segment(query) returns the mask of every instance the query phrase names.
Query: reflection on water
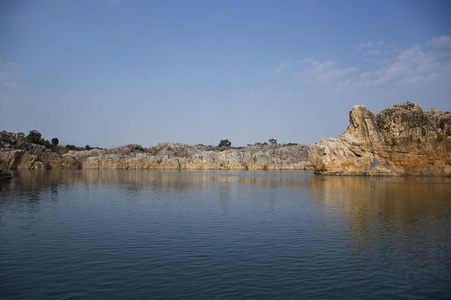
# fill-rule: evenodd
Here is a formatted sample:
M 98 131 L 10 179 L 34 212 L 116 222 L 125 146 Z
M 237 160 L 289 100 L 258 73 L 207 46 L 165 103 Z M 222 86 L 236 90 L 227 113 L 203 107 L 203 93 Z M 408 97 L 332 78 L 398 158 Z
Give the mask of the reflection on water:
M 329 214 L 338 214 L 346 217 L 350 235 L 351 245 L 355 261 L 362 271 L 374 274 L 381 273 L 388 277 L 387 270 L 395 270 L 390 279 L 393 283 L 402 281 L 406 281 L 413 285 L 424 285 L 427 278 L 429 286 L 439 288 L 451 283 L 451 275 L 450 271 L 451 257 L 451 182 L 450 178 L 436 178 L 402 177 L 398 178 L 386 177 L 313 177 L 309 182 L 309 188 L 311 195 L 311 199 L 319 202 L 323 210 Z M 433 259 L 441 258 L 439 263 Z
M 443 220 L 450 218 L 451 182 L 450 178 L 426 178 L 404 177 L 399 178 L 339 177 L 318 177 L 313 177 L 309 182 L 309 189 L 312 199 L 321 202 L 325 210 L 330 211 L 338 210 L 346 215 L 353 230 L 359 235 L 363 235 L 374 227 L 376 222 L 387 230 L 394 231 L 410 230 L 411 227 L 419 226 L 424 228 L 424 222 Z
M 232 183 L 242 183 L 260 185 L 268 187 L 274 187 L 287 186 L 291 185 L 296 186 L 310 178 L 311 172 L 291 172 L 287 171 L 275 172 L 248 172 L 244 171 L 240 172 L 190 171 L 150 171 L 134 170 L 130 171 L 102 170 L 85 170 L 81 171 L 63 170 L 54 170 L 50 171 L 17 171 L 13 174 L 21 180 L 14 180 L 9 184 L 4 186 L 13 190 L 15 186 L 25 184 L 34 189 L 41 187 L 81 184 L 86 185 L 99 185 L 110 184 L 117 185 L 121 187 L 135 187 L 138 189 L 144 186 L 153 186 L 163 188 L 179 189 L 188 188 L 199 188 L 206 185 L 213 181 Z
M 451 178 L 424 178 L 342 177 L 314 176 L 309 172 L 117 171 L 103 170 L 65 171 L 24 171 L 15 173 L 15 180 L 1 183 L 0 204 L 0 296 L 27 298 L 77 297 L 190 298 L 229 298 L 370 297 L 427 297 L 446 298 L 451 281 Z

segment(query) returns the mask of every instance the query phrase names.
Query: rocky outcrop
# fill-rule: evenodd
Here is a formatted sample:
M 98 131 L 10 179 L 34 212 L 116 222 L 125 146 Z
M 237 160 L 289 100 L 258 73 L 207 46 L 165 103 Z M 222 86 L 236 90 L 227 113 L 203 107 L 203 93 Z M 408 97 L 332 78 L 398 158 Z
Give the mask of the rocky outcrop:
M 187 170 L 295 170 L 311 168 L 308 159 L 308 147 L 301 145 L 284 146 L 280 145 L 257 145 L 239 148 L 223 148 L 199 145 L 189 145 L 177 143 L 163 143 L 153 147 L 147 148 L 134 144 L 123 146 L 108 150 L 73 151 L 60 155 L 42 146 L 28 143 L 23 134 L 10 133 L 3 131 L 0 137 L 0 167 L 11 169 L 164 169 Z
M 108 169 L 170 169 L 193 170 L 255 170 L 306 169 L 310 165 L 307 159 L 307 155 L 308 147 L 304 146 L 264 146 L 262 147 L 254 146 L 238 149 L 225 149 L 209 150 L 204 146 L 191 146 L 183 144 L 173 143 L 160 144 L 153 148 L 143 150 L 128 155 L 118 154 L 115 149 L 101 153 L 98 155 L 91 155 L 83 161 L 83 168 Z M 76 153 L 69 153 L 70 156 Z
M 11 169 L 47 169 L 58 168 L 67 162 L 61 160 L 61 156 L 59 154 L 55 153 L 41 145 L 34 144 L 27 141 L 23 133 L 9 133 L 4 131 L 0 133 L 0 168 Z
M 407 102 L 401 105 L 396 105 L 378 112 L 376 116 L 364 106 L 357 105 L 352 108 L 349 115 L 350 124 L 345 132 L 337 138 L 326 138 L 310 147 L 309 158 L 317 174 L 336 175 L 414 175 L 451 176 L 451 112 L 444 112 L 437 110 L 425 111 L 416 103 Z

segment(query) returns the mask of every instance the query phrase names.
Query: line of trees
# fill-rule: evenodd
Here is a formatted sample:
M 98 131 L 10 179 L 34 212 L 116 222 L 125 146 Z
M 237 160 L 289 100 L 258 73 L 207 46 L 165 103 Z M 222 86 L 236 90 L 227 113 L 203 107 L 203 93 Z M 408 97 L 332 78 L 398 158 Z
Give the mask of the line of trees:
M 93 147 L 87 144 L 84 148 L 75 146 L 76 145 L 67 144 L 64 148 L 59 145 L 59 139 L 55 137 L 50 140 L 52 141 L 45 140 L 40 132 L 36 130 L 31 130 L 26 138 L 30 143 L 42 145 L 51 150 L 57 152 L 57 150 L 62 150 L 62 149 L 79 151 L 83 150 L 102 149 L 98 147 Z M 278 145 L 277 139 L 272 138 L 267 141 L 269 142 L 262 143 L 248 144 L 248 146 L 264 146 L 269 144 L 274 146 Z M 232 143 L 227 139 L 223 139 L 219 142 L 218 146 L 223 148 L 227 147 L 231 147 Z M 297 145 L 297 143 L 290 143 L 286 144 L 282 144 L 282 146 L 288 146 Z
M 277 140 L 273 138 L 272 138 L 267 141 L 269 142 L 259 143 L 259 142 L 252 144 L 248 144 L 248 146 L 266 146 L 270 145 L 275 146 L 279 145 L 281 146 L 293 146 L 298 145 L 297 143 L 293 143 L 279 144 Z M 228 139 L 222 139 L 219 144 L 218 147 L 231 147 L 232 144 L 231 143 Z
M 27 136 L 26 137 L 27 140 L 31 143 L 45 146 L 48 149 L 54 150 L 53 148 L 57 146 L 59 142 L 60 141 L 56 138 L 53 138 L 51 142 L 42 138 L 42 134 L 39 131 L 35 130 L 31 130 Z
M 26 137 L 27 140 L 31 143 L 41 145 L 55 152 L 60 152 L 64 149 L 69 150 L 79 151 L 83 150 L 102 149 L 98 147 L 93 147 L 89 145 L 87 145 L 83 148 L 84 147 L 78 147 L 74 145 L 68 144 L 63 147 L 59 146 L 59 139 L 55 137 L 50 140 L 45 140 L 40 132 L 36 130 L 31 130 L 27 136 Z

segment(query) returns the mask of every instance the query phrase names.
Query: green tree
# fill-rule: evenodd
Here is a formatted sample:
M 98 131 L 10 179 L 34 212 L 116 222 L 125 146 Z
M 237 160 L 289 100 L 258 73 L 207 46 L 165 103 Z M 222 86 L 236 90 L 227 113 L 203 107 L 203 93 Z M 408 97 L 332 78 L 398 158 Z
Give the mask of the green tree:
M 53 138 L 52 137 L 51 142 L 54 146 L 58 146 L 59 142 L 58 138 Z
M 31 130 L 27 136 L 26 138 L 30 143 L 39 144 L 40 144 L 40 142 L 42 135 L 39 131 L 35 130 Z
M 277 140 L 275 139 L 269 139 L 269 143 L 272 145 L 277 145 Z
M 85 148 L 85 150 L 90 151 L 88 150 L 92 150 L 92 147 L 90 145 L 86 145 Z
M 219 147 L 229 147 L 231 146 L 231 142 L 227 139 L 222 139 L 224 140 L 221 140 L 218 146 Z
M 46 140 L 43 142 L 43 145 L 48 149 L 52 149 L 52 143 L 51 145 L 50 141 Z

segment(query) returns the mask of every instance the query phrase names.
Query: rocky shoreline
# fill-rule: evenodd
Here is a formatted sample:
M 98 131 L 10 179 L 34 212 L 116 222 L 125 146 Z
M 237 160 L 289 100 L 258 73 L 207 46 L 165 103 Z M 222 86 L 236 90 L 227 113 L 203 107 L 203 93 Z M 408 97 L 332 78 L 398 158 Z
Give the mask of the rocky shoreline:
M 189 145 L 177 143 L 161 143 L 154 147 L 146 148 L 134 144 L 106 150 L 97 149 L 85 151 L 69 151 L 63 154 L 58 154 L 38 144 L 29 143 L 23 133 L 13 133 L 2 131 L 0 135 L 0 168 L 13 169 L 157 169 L 180 170 L 302 170 L 312 168 L 308 158 L 308 146 L 302 145 L 256 145 L 238 148 L 205 146 L 201 145 Z
M 407 102 L 401 105 L 396 105 L 378 112 L 376 116 L 364 106 L 357 105 L 352 108 L 349 114 L 350 124 L 344 133 L 336 138 L 326 138 L 310 147 L 309 156 L 316 174 L 329 175 L 389 175 L 393 176 L 402 175 L 427 176 L 451 176 L 451 112 L 444 112 L 437 110 L 424 111 L 417 103 Z
M 311 146 L 299 145 L 256 144 L 245 147 L 220 147 L 174 143 L 161 143 L 154 147 L 145 148 L 139 145 L 133 144 L 110 149 L 98 149 L 78 151 L 72 150 L 63 152 L 49 149 L 41 144 L 31 143 L 23 133 L 0 132 L 0 169 L 12 170 L 19 169 L 156 169 L 179 170 L 302 170 L 314 168 L 315 174 L 328 175 L 388 175 L 451 176 L 451 112 L 444 112 L 437 110 L 424 111 L 417 103 L 406 102 L 383 110 L 375 115 L 362 105 L 355 105 L 349 113 L 350 124 L 344 133 L 336 138 L 326 138 Z

